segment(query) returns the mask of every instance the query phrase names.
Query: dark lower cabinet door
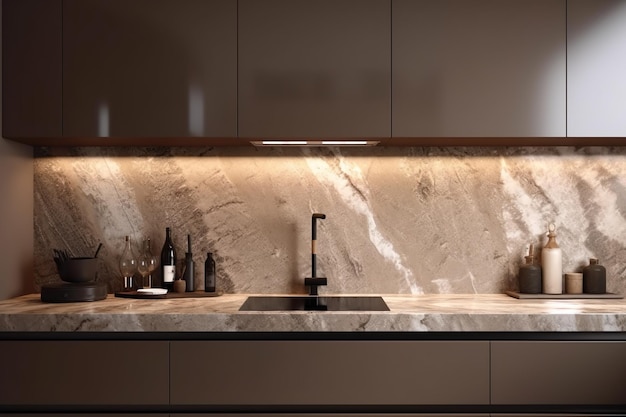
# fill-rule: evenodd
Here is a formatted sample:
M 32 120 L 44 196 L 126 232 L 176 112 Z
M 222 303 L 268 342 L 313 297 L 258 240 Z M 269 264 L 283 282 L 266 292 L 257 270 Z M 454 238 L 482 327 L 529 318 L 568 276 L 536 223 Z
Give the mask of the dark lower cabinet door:
M 393 55 L 392 60 L 393 74 L 392 135 L 397 137 L 564 137 L 566 124 L 566 20 L 565 0 L 393 0 Z
M 62 66 L 61 61 L 62 39 L 61 0 L 2 0 L 2 129 L 3 137 L 14 139 L 31 138 L 61 137 L 62 133 Z
M 366 138 L 390 136 L 390 84 L 391 58 L 390 0 L 239 0 L 239 136 L 246 138 Z
M 595 417 L 593 416 L 601 417 L 605 417 L 610 416 L 616 414 L 603 414 L 581 413 L 520 413 L 492 413 L 490 417 L 584 417 Z M 616 415 L 622 415 L 621 413 Z
M 237 0 L 64 0 L 63 15 L 63 132 L 66 137 L 123 137 L 135 138 L 236 137 L 236 75 L 237 71 L 236 42 Z
M 506 341 L 493 341 L 491 349 L 491 400 L 494 405 L 621 405 L 626 406 L 626 342 L 608 342 L 597 341 L 591 342 Z
M 169 342 L 153 341 L 0 341 L 0 355 L 4 358 L 0 375 L 0 406 L 89 406 L 168 405 L 169 369 L 168 364 Z
M 456 405 L 489 405 L 489 341 L 362 341 L 171 341 L 171 390 L 170 400 L 172 405 L 191 405 L 195 404 L 241 406 L 331 406 Z
M 288 413 L 279 415 L 283 417 L 344 417 L 489 417 L 489 414 L 466 413 L 444 414 L 439 413 L 435 414 L 415 413 L 403 413 L 399 414 L 387 413 L 389 414 L 373 413 L 362 414 L 356 413 L 326 413 L 322 414 L 316 413 Z M 258 414 L 252 413 L 250 414 L 172 414 L 171 417 L 251 417 L 267 417 L 269 414 Z

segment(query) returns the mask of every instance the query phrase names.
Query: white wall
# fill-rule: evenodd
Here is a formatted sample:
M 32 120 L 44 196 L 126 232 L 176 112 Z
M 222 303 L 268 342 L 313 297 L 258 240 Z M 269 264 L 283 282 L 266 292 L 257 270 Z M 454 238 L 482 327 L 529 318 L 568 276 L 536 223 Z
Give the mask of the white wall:
M 34 291 L 33 266 L 33 152 L 32 147 L 10 142 L 0 137 L 0 300 L 9 298 Z M 1 31 L 1 13 L 0 15 L 0 33 Z

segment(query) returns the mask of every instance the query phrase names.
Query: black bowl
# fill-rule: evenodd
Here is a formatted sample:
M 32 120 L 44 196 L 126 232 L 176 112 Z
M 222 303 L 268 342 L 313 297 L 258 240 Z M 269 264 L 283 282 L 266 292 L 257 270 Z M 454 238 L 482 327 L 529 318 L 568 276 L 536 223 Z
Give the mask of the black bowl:
M 89 257 L 76 257 L 74 258 L 70 258 L 59 263 L 58 268 L 59 275 L 63 281 L 70 282 L 85 282 L 94 281 L 96 277 L 97 263 L 97 258 Z

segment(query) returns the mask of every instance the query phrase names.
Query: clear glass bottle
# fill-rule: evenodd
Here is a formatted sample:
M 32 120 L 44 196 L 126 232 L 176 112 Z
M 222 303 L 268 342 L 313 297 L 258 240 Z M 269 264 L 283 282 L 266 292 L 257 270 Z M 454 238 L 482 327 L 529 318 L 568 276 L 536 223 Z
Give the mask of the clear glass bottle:
M 138 262 L 133 252 L 130 237 L 125 235 L 125 246 L 119 262 L 120 271 L 123 277 L 122 291 L 126 292 L 135 290 L 136 286 L 133 279 L 135 272 L 137 272 Z

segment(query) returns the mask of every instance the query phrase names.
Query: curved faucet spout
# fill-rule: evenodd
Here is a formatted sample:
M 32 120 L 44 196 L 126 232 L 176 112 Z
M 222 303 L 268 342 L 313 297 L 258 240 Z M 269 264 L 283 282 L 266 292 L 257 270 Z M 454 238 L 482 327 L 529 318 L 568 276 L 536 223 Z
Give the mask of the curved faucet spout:
M 317 230 L 317 219 L 325 219 L 327 215 L 320 213 L 313 213 L 312 218 L 312 240 L 314 241 L 316 240 Z

